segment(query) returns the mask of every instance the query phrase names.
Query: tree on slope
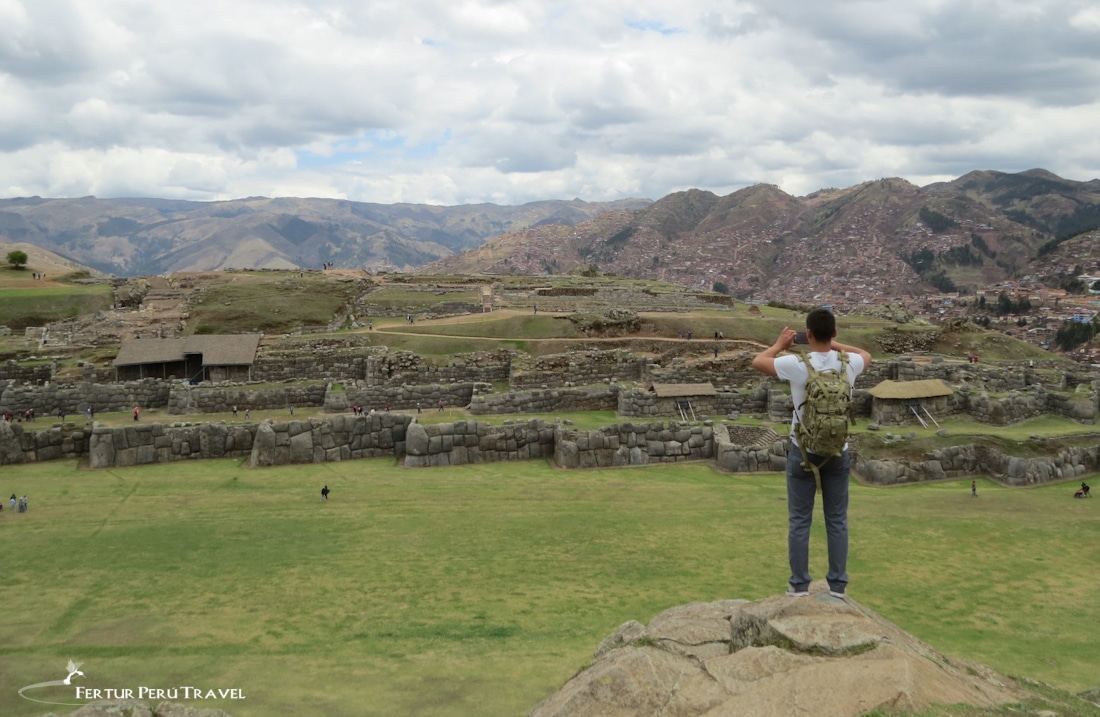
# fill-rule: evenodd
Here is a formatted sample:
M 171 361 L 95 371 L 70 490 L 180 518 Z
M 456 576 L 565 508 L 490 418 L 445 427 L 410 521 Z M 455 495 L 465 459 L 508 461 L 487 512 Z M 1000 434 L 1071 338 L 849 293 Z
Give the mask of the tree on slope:
M 21 269 L 28 262 L 28 256 L 24 251 L 18 250 L 13 250 L 8 253 L 6 259 L 8 263 L 12 265 L 16 269 Z

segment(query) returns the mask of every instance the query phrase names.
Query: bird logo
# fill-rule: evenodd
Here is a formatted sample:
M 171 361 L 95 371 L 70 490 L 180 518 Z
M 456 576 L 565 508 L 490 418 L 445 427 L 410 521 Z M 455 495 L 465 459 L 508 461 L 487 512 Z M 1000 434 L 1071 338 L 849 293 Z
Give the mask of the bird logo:
M 74 675 L 78 675 L 84 678 L 84 673 L 79 670 L 79 669 L 83 663 L 75 663 L 71 658 L 67 665 L 68 674 L 62 683 L 66 685 L 71 685 L 71 680 Z
M 60 679 L 37 683 L 25 686 L 18 690 L 18 694 L 25 699 L 44 704 L 48 704 L 78 706 L 82 706 L 86 703 L 63 702 L 41 699 L 25 694 L 28 691 L 49 687 L 71 686 L 71 681 L 75 676 L 84 677 L 84 673 L 80 669 L 82 662 L 75 662 L 71 659 L 69 659 L 66 667 L 67 671 L 66 677 L 62 680 Z M 78 686 L 77 691 L 81 690 Z

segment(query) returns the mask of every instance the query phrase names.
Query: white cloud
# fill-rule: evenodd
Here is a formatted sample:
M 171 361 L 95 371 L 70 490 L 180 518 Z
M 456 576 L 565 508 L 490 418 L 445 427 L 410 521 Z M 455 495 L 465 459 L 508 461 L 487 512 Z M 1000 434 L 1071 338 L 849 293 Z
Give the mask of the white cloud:
M 1100 14 L 1085 0 L 1038 4 L 1021 0 L 901 0 L 887 4 L 869 0 L 667 1 L 407 0 L 284 2 L 233 0 L 150 3 L 143 0 L 0 0 L 0 91 L 6 102 L 0 121 L 0 193 L 49 196 L 132 195 L 217 199 L 254 195 L 328 196 L 380 202 L 520 202 L 546 198 L 611 199 L 628 196 L 658 197 L 690 186 L 725 193 L 755 182 L 773 182 L 796 194 L 893 175 L 921 184 L 979 169 L 1014 171 L 1038 166 L 1081 181 L 1100 175 L 1094 125 L 1100 98 Z

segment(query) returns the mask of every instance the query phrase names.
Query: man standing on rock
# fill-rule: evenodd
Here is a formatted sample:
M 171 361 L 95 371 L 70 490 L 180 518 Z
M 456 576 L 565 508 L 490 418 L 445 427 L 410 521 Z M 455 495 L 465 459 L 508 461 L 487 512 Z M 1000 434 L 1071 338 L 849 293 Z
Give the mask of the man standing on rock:
M 813 472 L 802 468 L 803 456 L 796 437 L 809 374 L 806 364 L 796 354 L 778 355 L 793 345 L 797 332 L 785 327 L 774 344 L 757 355 L 752 364 L 756 370 L 789 382 L 794 409 L 790 431 L 791 446 L 788 452 L 786 467 L 789 527 L 788 552 L 791 573 L 787 594 L 796 597 L 806 596 L 812 579 L 809 569 L 809 542 L 817 484 Z M 809 452 L 807 458 L 819 468 L 823 509 L 826 526 L 829 569 L 826 578 L 832 596 L 843 598 L 849 581 L 846 566 L 849 546 L 848 517 L 850 466 L 849 449 L 845 444 L 842 455 L 828 459 Z M 871 362 L 871 355 L 863 349 L 836 342 L 836 318 L 828 309 L 815 309 L 806 316 L 806 331 L 810 352 L 807 359 L 816 371 L 840 370 L 843 365 L 839 352 L 847 353 L 847 378 L 849 386 L 854 386 L 856 378 Z

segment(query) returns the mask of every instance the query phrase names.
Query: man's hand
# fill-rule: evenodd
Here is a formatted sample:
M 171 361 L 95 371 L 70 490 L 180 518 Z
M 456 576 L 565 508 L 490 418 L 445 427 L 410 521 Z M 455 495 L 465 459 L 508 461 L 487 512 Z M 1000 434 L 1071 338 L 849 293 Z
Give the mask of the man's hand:
M 759 353 L 753 360 L 752 364 L 754 369 L 766 374 L 774 376 L 777 375 L 774 366 L 775 359 L 780 352 L 790 349 L 794 342 L 796 331 L 785 326 L 780 335 L 772 346 Z
M 785 326 L 779 337 L 773 345 L 773 348 L 776 348 L 776 353 L 789 349 L 793 345 L 797 333 L 795 330 Z

